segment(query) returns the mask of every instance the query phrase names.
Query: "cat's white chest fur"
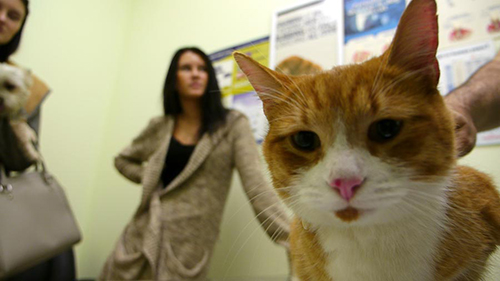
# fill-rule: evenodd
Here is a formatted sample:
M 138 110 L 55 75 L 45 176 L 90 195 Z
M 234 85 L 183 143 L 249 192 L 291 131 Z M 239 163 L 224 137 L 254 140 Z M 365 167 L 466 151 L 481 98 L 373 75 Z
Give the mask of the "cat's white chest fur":
M 403 280 L 408 281 L 413 280 L 418 281 L 433 280 L 435 264 L 433 260 L 437 250 L 440 238 L 443 232 L 442 227 L 443 223 L 442 218 L 430 221 L 416 219 L 410 220 L 391 225 L 343 229 L 333 228 L 321 228 L 317 233 L 321 246 L 327 254 L 326 271 L 334 281 L 358 281 L 363 280 L 378 281 Z

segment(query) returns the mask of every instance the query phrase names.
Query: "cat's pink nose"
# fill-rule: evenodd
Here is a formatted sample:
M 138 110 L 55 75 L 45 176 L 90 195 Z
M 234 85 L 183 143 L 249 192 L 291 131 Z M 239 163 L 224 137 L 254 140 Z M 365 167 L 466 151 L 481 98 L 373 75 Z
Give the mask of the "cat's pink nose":
M 352 200 L 351 199 L 354 195 L 358 188 L 362 183 L 364 179 L 358 178 L 338 178 L 331 181 L 330 185 L 332 188 L 340 193 L 341 197 L 348 201 Z

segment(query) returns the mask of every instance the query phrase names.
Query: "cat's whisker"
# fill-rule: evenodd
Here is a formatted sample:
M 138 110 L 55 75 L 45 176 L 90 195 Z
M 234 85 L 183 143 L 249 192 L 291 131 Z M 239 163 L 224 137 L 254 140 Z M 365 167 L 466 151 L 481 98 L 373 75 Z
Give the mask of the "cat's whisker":
M 459 226 L 455 229 L 461 229 L 459 230 L 468 234 L 466 235 L 459 235 L 460 239 L 455 237 L 453 238 L 457 241 L 463 244 L 469 244 L 474 245 L 475 243 L 470 242 L 476 241 L 480 241 L 481 239 L 477 237 L 469 231 L 467 225 L 477 225 L 477 227 L 481 227 L 473 221 L 466 221 L 462 222 L 456 221 L 444 220 L 441 226 L 443 230 L 452 225 Z M 411 205 L 418 205 L 417 209 L 425 211 L 422 213 L 429 214 L 425 210 L 429 211 L 429 206 L 422 203 L 416 200 L 412 200 L 409 198 L 407 198 L 407 203 Z M 434 215 L 430 217 L 435 217 Z
M 288 206 L 296 212 L 301 211 L 299 210 L 304 210 L 304 206 L 308 203 L 311 203 L 316 201 L 311 200 L 307 200 L 303 198 L 300 198 L 303 200 L 299 200 L 301 201 L 295 199 L 290 201 L 288 197 L 285 201 L 287 205 Z
M 287 95 L 278 91 L 274 89 L 276 93 L 280 93 L 281 95 L 290 99 L 291 100 L 295 101 L 295 102 L 298 106 L 296 107 L 297 111 L 302 109 L 300 108 L 307 107 L 307 98 L 294 79 L 290 78 L 289 77 L 289 81 L 294 84 L 295 87 L 298 91 L 302 97 L 302 100 L 297 97 L 299 96 L 290 86 L 285 83 L 283 85 L 288 91 L 296 97 L 294 100 L 291 96 Z M 268 89 L 270 88 L 266 88 L 264 89 Z
M 269 190 L 267 190 L 253 196 L 254 197 L 248 198 L 248 199 L 250 203 L 255 202 L 253 201 L 257 200 L 264 195 L 271 193 L 275 193 L 275 191 L 271 189 Z M 229 222 L 233 220 L 235 216 L 236 216 L 243 210 L 248 206 L 245 205 L 241 205 L 228 219 Z M 259 188 L 257 187 L 253 188 L 255 189 Z M 251 191 L 247 192 L 250 193 L 251 193 Z
M 388 58 L 387 56 L 381 58 L 381 62 L 378 69 L 375 79 L 372 89 L 372 94 L 378 92 L 378 84 L 377 86 L 380 76 L 381 70 L 387 66 L 388 62 Z M 423 57 L 427 57 L 429 55 L 434 55 L 434 53 L 430 52 L 422 51 L 418 51 L 416 52 L 409 52 L 412 53 L 413 58 Z M 431 68 L 425 68 L 421 70 L 423 71 L 421 72 L 427 71 Z M 422 71 L 418 71 L 416 72 L 420 72 Z
M 293 78 L 289 77 L 289 81 L 291 81 L 295 86 L 297 90 L 298 90 L 302 97 L 303 99 L 304 104 L 307 100 L 306 96 L 305 95 L 296 82 Z M 291 92 L 295 94 L 295 93 L 291 88 L 286 85 L 284 86 Z
M 297 194 L 284 199 L 283 200 L 286 204 L 288 206 L 291 208 L 298 205 L 296 204 L 299 204 L 299 200 L 298 202 L 297 198 L 301 198 L 301 196 Z
M 285 229 L 281 228 L 280 229 L 272 234 L 270 238 L 271 238 L 272 241 L 274 241 L 285 232 Z M 259 252 L 259 248 L 261 244 L 259 244 L 255 250 L 252 256 L 252 261 L 254 260 L 257 252 Z M 265 230 L 266 234 L 267 233 L 269 229 L 276 220 L 276 218 Z M 288 241 L 287 241 L 288 243 L 290 242 Z M 256 227 L 259 228 L 261 227 Z M 253 265 L 253 262 L 252 263 Z
M 424 213 L 429 217 L 435 217 L 437 214 L 441 213 L 441 208 L 440 208 L 437 206 L 431 206 L 427 204 L 424 204 L 418 200 L 416 200 L 410 197 L 406 197 L 402 200 L 406 203 L 411 204 L 416 207 L 420 210 L 425 211 L 422 213 Z
M 448 203 L 446 199 L 437 195 L 433 195 L 422 192 L 421 191 L 408 189 L 407 191 L 411 197 L 416 197 L 421 200 L 426 202 L 438 204 L 444 204 L 448 205 Z
M 446 177 L 435 175 L 408 175 L 403 177 L 404 178 L 406 178 L 412 181 L 417 181 L 422 182 L 425 184 L 432 183 L 443 182 L 449 179 L 449 176 L 444 176 Z
M 242 235 L 246 233 L 246 229 L 254 222 L 254 220 L 250 220 L 240 231 L 240 232 L 231 246 L 228 252 L 228 254 L 232 252 L 236 244 L 239 240 Z M 257 218 L 265 212 L 279 204 L 279 202 L 276 202 L 255 215 Z M 273 216 L 270 216 L 260 223 L 260 225 L 263 225 L 267 223 L 272 217 Z M 231 267 L 235 260 L 235 257 L 231 262 L 229 267 L 226 271 L 226 276 L 229 271 L 230 267 Z M 230 255 L 226 255 L 226 257 L 223 263 L 224 265 L 227 264 L 227 260 L 229 256 Z M 275 218 L 274 217 L 273 221 L 269 227 L 281 216 L 279 216 Z M 240 247 L 240 248 L 237 252 L 237 254 L 241 251 L 242 247 Z M 253 233 L 256 231 L 252 232 Z M 252 235 L 251 233 L 250 236 Z
M 302 189 L 300 193 L 294 194 L 297 196 L 304 197 L 308 196 L 313 198 L 317 197 L 318 198 L 323 198 L 324 194 L 318 191 L 313 190 L 309 189 L 305 189 L 304 187 L 301 187 Z
M 226 278 L 228 273 L 235 261 L 237 257 L 244 247 L 253 236 L 261 227 L 256 227 L 248 236 L 240 247 L 236 252 L 233 259 L 226 270 L 226 272 L 224 276 L 224 281 Z M 254 220 L 251 220 L 240 232 L 235 241 L 232 245 L 228 253 L 232 252 L 233 249 L 236 243 L 244 232 L 246 235 L 246 228 L 248 228 Z M 274 218 L 265 230 L 267 231 L 276 221 L 279 217 L 279 216 L 275 218 Z M 263 225 L 267 223 L 271 218 L 271 216 L 267 218 L 259 225 Z M 255 216 L 257 217 L 268 209 L 277 204 L 273 204 L 273 205 L 267 208 Z M 223 264 L 225 265 L 227 262 L 228 254 L 225 259 Z
M 267 190 L 263 191 L 259 194 L 254 195 L 248 199 L 250 200 L 248 201 L 252 202 L 264 194 L 270 193 L 274 193 L 276 192 L 275 189 L 265 189 Z M 264 182 L 262 182 L 255 186 L 253 188 L 246 191 L 247 194 L 251 194 L 254 193 L 255 190 L 259 190 L 264 185 L 269 183 L 266 181 Z M 236 213 L 240 211 L 240 210 L 246 206 L 243 206 L 245 205 L 241 206 L 240 207 Z M 236 215 L 234 214 L 228 219 L 230 220 Z
M 465 206 L 461 206 L 457 203 L 438 196 L 431 196 L 430 194 L 417 190 L 409 190 L 410 193 L 414 196 L 420 197 L 424 200 L 433 200 L 437 203 L 441 203 L 443 202 L 449 206 L 455 208 L 453 209 L 459 210 L 464 213 L 471 214 L 475 213 L 471 210 L 468 210 Z
M 287 205 L 297 213 L 301 213 L 303 211 L 301 210 L 306 210 L 306 206 L 315 206 L 314 209 L 322 210 L 329 209 L 328 206 L 331 202 L 323 200 L 323 199 L 318 193 L 318 196 L 308 197 L 304 196 L 304 194 L 297 194 L 294 198 L 290 198 L 284 199 Z M 300 198 L 302 200 L 296 200 L 296 198 Z M 315 195 L 317 194 L 312 194 Z
M 382 57 L 381 60 L 381 62 L 378 68 L 374 81 L 371 92 L 372 93 L 370 93 L 372 97 L 375 92 L 378 92 L 378 84 L 380 80 L 379 80 L 381 76 L 382 71 L 385 69 L 388 63 L 388 59 L 386 57 Z
M 400 77 L 393 81 L 388 85 L 380 91 L 375 94 L 377 94 L 384 95 L 397 84 L 414 76 L 422 73 L 428 71 L 427 67 L 423 69 L 415 70 L 416 71 L 407 72 L 400 76 Z
M 429 221 L 437 222 L 437 224 L 442 226 L 443 228 L 442 222 L 437 219 L 435 210 L 431 209 L 430 208 L 431 213 L 425 211 L 430 209 L 427 206 L 420 204 L 414 200 L 409 200 L 408 198 L 404 198 L 403 201 L 407 204 L 401 205 L 403 204 L 397 205 L 399 206 L 410 207 L 413 211 L 420 215 L 418 216 L 413 216 L 412 219 L 417 221 L 422 228 L 427 228 L 428 223 L 422 220 L 424 218 Z
M 370 203 L 376 201 L 384 201 L 395 200 L 399 200 L 401 199 L 401 195 L 397 194 L 391 194 L 387 195 L 383 194 L 385 195 L 370 196 L 370 198 L 363 200 L 357 200 L 356 202 L 359 204 L 365 204 Z
M 281 116 L 283 117 L 279 117 L 272 119 L 270 122 L 269 120 L 270 125 L 272 123 L 278 123 L 278 124 L 284 120 L 287 120 L 291 118 L 288 116 Z
M 300 106 L 295 99 L 292 99 L 292 97 L 286 93 L 278 90 L 278 89 L 273 88 L 269 87 L 261 86 L 262 89 L 266 91 L 266 92 L 263 93 L 270 92 L 266 94 L 271 94 L 273 93 L 285 99 L 296 102 L 296 105 L 299 106 Z M 260 93 L 259 94 L 260 96 Z
M 404 205 L 396 205 L 395 208 L 400 210 L 401 213 L 417 213 L 425 215 L 422 210 L 411 204 L 408 203 Z M 419 217 L 415 217 L 414 220 L 415 221 L 417 222 L 418 227 L 424 228 L 427 226 L 425 222 Z
M 270 89 L 266 89 L 266 91 L 274 92 L 276 94 L 280 94 L 278 95 L 274 95 L 270 93 L 263 92 L 257 93 L 260 97 L 265 99 L 266 97 L 270 99 L 275 99 L 280 101 L 289 105 L 294 109 L 300 112 L 301 108 L 301 107 L 296 100 L 292 99 L 288 96 L 276 90 L 269 88 Z
M 315 198 L 301 198 L 301 200 L 299 202 L 298 200 L 287 202 L 288 206 L 293 207 L 298 207 L 307 205 L 308 206 L 312 205 L 313 206 L 318 206 L 322 201 Z

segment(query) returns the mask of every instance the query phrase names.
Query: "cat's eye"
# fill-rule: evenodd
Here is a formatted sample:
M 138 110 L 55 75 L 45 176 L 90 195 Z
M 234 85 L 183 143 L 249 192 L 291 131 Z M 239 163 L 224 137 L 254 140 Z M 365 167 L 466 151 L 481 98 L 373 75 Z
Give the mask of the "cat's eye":
M 296 148 L 303 151 L 313 151 L 320 146 L 320 141 L 318 135 L 312 132 L 308 131 L 301 131 L 291 136 L 291 139 L 294 146 Z
M 371 124 L 368 131 L 368 138 L 373 141 L 378 142 L 383 142 L 388 141 L 394 138 L 398 135 L 400 131 L 402 126 L 402 122 L 397 120 L 388 119 L 384 119 L 378 121 Z

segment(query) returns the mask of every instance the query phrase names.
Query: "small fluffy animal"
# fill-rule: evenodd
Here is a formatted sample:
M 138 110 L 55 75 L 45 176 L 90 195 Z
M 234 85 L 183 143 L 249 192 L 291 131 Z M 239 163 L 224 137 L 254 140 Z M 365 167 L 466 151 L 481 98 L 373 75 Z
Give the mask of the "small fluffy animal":
M 35 162 L 39 160 L 40 156 L 34 145 L 37 141 L 37 136 L 33 129 L 27 124 L 24 112 L 24 107 L 30 94 L 30 88 L 33 82 L 31 73 L 27 70 L 4 63 L 0 63 L 0 118 L 7 118 L 18 140 L 18 146 L 29 161 Z
M 291 227 L 290 247 L 293 270 L 300 281 L 481 281 L 487 271 L 487 260 L 500 243 L 500 196 L 489 176 L 468 167 L 457 166 L 454 139 L 454 121 L 437 88 L 439 69 L 436 54 L 438 43 L 436 5 L 435 0 L 412 0 L 401 18 L 392 45 L 383 55 L 360 64 L 341 66 L 313 75 L 289 76 L 270 70 L 241 53 L 235 53 L 235 59 L 263 101 L 264 112 L 269 122 L 269 130 L 262 147 L 277 192 L 294 213 L 294 221 Z

